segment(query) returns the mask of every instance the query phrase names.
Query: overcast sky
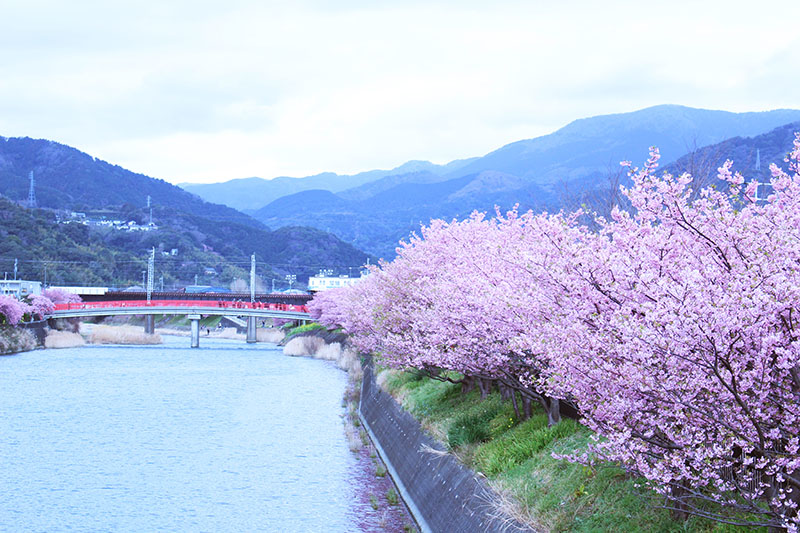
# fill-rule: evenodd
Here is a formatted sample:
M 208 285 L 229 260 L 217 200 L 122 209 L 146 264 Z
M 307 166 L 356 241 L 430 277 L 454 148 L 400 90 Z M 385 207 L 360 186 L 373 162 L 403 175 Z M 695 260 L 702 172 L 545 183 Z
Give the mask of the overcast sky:
M 377 168 L 391 168 L 411 159 L 426 159 L 437 163 L 484 154 L 509 142 L 547 134 L 578 118 L 633 110 L 664 103 L 737 111 L 800 108 L 800 1 L 759 2 L 729 1 L 711 2 L 469 1 L 216 1 L 0 0 L 0 136 L 46 138 L 73 146 L 103 160 L 171 182 L 211 182 L 246 177 L 304 176 L 324 171 L 350 173 Z

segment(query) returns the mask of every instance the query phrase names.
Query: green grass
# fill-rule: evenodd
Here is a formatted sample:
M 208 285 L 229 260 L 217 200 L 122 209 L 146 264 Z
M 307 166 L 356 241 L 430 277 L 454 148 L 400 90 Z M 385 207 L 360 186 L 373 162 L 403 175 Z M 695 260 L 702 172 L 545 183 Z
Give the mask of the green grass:
M 312 322 L 307 324 L 298 326 L 288 329 L 285 333 L 287 339 L 298 334 L 310 331 L 322 329 L 326 329 L 325 326 L 315 322 Z
M 498 393 L 493 393 L 485 400 L 481 400 L 477 389 L 462 395 L 460 385 L 432 380 L 417 373 L 391 371 L 384 379 L 384 386 L 417 418 L 440 439 L 447 441 L 451 448 L 468 466 L 485 474 L 493 486 L 512 497 L 528 519 L 540 529 L 556 532 L 635 532 L 734 533 L 761 530 L 732 526 L 694 517 L 684 521 L 674 520 L 669 511 L 659 508 L 663 502 L 653 491 L 643 487 L 643 480 L 632 478 L 621 469 L 612 465 L 593 468 L 553 458 L 553 454 L 567 454 L 585 451 L 591 439 L 591 432 L 573 420 L 567 419 L 549 428 L 544 411 L 537 407 L 529 420 L 517 422 L 510 401 L 502 401 Z
M 489 440 L 492 434 L 492 428 L 490 424 L 499 414 L 503 420 L 508 419 L 508 414 L 503 412 L 503 407 L 498 396 L 494 395 L 484 401 L 472 406 L 465 412 L 455 417 L 450 424 L 447 431 L 448 445 L 453 448 L 467 444 L 482 442 Z

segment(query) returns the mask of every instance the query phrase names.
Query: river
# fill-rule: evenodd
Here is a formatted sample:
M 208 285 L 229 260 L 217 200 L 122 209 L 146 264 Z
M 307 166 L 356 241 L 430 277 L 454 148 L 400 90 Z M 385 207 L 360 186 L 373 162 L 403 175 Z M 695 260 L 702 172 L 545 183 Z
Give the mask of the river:
M 347 376 L 329 362 L 284 356 L 274 345 L 202 338 L 200 349 L 189 349 L 189 338 L 164 336 L 165 345 L 136 347 L 102 346 L 36 351 L 0 358 L 0 531 L 362 531 L 363 496 L 359 504 L 357 458 L 348 448 L 340 418 Z

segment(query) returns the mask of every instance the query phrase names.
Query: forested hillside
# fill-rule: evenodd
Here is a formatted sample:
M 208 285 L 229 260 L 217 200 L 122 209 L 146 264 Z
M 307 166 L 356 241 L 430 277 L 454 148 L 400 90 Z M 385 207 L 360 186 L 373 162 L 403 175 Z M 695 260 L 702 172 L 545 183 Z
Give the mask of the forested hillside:
M 0 249 L 0 269 L 12 272 L 14 259 L 19 259 L 20 275 L 43 280 L 47 269 L 48 283 L 122 285 L 141 282 L 141 273 L 152 248 L 156 249 L 156 280 L 163 274 L 166 286 L 195 283 L 226 286 L 235 278 L 249 279 L 250 254 L 255 253 L 260 276 L 267 282 L 293 274 L 302 283 L 321 268 L 345 269 L 362 265 L 369 259 L 367 255 L 333 236 L 312 228 L 285 228 L 275 233 L 256 220 L 229 207 L 209 203 L 173 185 L 95 159 L 73 148 L 44 140 L 1 138 L 0 143 L 0 195 L 5 195 L 0 234 L 4 237 Z M 155 229 L 148 231 L 126 231 L 99 224 L 111 220 L 132 221 L 145 226 L 150 221 L 151 211 L 146 208 L 148 194 L 152 201 L 152 219 Z M 37 210 L 24 209 L 28 195 L 30 170 L 34 172 Z

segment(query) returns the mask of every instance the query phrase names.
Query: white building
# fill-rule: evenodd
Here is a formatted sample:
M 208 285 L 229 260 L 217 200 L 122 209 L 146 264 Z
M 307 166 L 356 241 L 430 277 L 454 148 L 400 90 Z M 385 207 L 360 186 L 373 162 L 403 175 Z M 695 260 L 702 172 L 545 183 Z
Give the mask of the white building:
M 19 299 L 32 294 L 41 294 L 42 290 L 42 283 L 38 281 L 18 280 L 9 280 L 0 280 L 0 294 L 7 295 L 12 295 Z
M 67 293 L 75 294 L 80 296 L 89 295 L 104 295 L 109 289 L 108 287 L 78 286 L 50 286 L 49 289 L 57 289 Z
M 347 275 L 334 276 L 323 271 L 318 274 L 309 278 L 308 285 L 309 291 L 316 292 L 325 290 L 353 285 L 366 276 L 363 274 L 359 277 L 351 277 Z

